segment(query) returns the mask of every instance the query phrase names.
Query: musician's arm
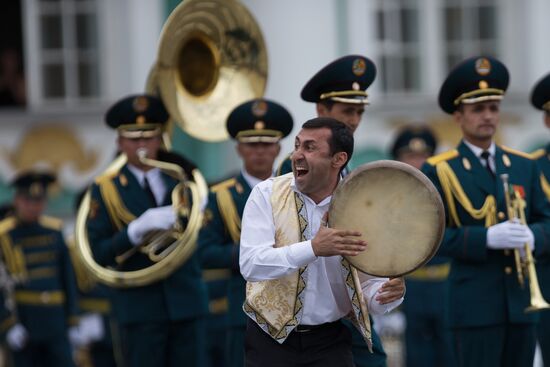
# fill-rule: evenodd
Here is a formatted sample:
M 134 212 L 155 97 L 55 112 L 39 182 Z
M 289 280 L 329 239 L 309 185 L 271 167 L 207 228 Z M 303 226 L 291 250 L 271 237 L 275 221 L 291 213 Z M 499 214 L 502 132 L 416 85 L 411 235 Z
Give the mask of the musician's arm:
M 277 279 L 289 274 L 314 261 L 316 257 L 312 248 L 311 241 L 305 241 L 282 247 L 275 248 L 275 231 L 270 200 L 271 186 L 271 181 L 265 181 L 253 189 L 244 210 L 242 223 L 240 253 L 240 272 L 247 281 L 257 281 Z
M 391 280 L 387 278 L 374 277 L 361 272 L 358 272 L 364 298 L 367 303 L 369 313 L 377 315 L 381 315 L 390 312 L 401 304 L 404 300 L 405 286 L 403 278 L 395 278 Z M 380 299 L 380 297 L 385 293 L 387 297 Z
M 91 197 L 90 210 L 86 225 L 91 248 L 95 259 L 101 266 L 112 266 L 116 265 L 115 257 L 134 247 L 130 241 L 127 230 L 127 226 L 118 231 L 114 228 L 102 197 L 98 186 L 95 183 L 91 188 Z

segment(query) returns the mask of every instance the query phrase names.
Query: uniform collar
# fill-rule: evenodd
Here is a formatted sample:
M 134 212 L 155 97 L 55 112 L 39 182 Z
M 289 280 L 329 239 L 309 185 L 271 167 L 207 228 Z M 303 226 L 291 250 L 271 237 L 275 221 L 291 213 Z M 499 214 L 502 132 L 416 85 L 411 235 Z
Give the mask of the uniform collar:
M 481 155 L 485 150 L 477 146 L 476 146 L 469 142 L 464 139 L 463 140 L 464 144 L 473 152 L 476 157 L 480 158 Z M 494 142 L 492 142 L 490 146 L 487 150 L 494 159 L 496 151 L 496 146 Z
M 153 180 L 158 179 L 161 174 L 161 172 L 159 168 L 153 168 L 149 170 L 146 172 L 142 170 L 131 164 L 127 164 L 128 168 L 130 171 L 136 178 L 138 182 L 142 187 L 144 183 L 144 179 L 146 176 L 149 182 Z
M 251 175 L 243 168 L 241 171 L 241 173 L 245 181 L 249 186 L 251 189 L 264 180 L 258 178 Z M 273 177 L 273 174 L 270 176 Z

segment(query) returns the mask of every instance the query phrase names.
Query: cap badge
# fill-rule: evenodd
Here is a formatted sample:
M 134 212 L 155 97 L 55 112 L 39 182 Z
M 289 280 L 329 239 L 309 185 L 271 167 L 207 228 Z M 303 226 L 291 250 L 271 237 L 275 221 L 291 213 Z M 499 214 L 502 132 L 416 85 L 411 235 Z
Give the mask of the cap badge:
M 144 125 L 146 121 L 145 117 L 142 115 L 140 115 L 136 117 L 136 124 L 139 125 Z
M 263 130 L 265 127 L 265 123 L 262 121 L 256 121 L 254 125 L 254 129 L 257 130 Z
M 481 80 L 478 85 L 479 85 L 480 90 L 481 89 L 486 89 L 490 86 L 488 84 L 485 80 Z
M 409 143 L 409 147 L 411 151 L 416 152 L 421 152 L 426 150 L 426 145 L 425 141 L 419 138 L 413 138 Z
M 29 192 L 31 196 L 42 196 L 44 191 L 42 186 L 39 182 L 35 182 L 33 183 L 32 183 L 29 189 Z
M 267 103 L 266 102 L 262 100 L 258 100 L 253 103 L 251 107 L 252 114 L 256 117 L 262 117 L 267 113 L 268 107 Z
M 475 66 L 476 70 L 479 75 L 486 75 L 490 73 L 491 71 L 491 65 L 490 61 L 486 58 L 480 58 L 476 60 Z
M 365 72 L 366 68 L 366 64 L 364 60 L 359 58 L 357 59 L 355 59 L 352 65 L 352 71 L 354 75 L 358 76 L 362 76 Z
M 147 110 L 149 106 L 149 102 L 147 98 L 143 96 L 137 96 L 133 101 L 133 105 L 134 111 L 138 113 L 142 113 Z

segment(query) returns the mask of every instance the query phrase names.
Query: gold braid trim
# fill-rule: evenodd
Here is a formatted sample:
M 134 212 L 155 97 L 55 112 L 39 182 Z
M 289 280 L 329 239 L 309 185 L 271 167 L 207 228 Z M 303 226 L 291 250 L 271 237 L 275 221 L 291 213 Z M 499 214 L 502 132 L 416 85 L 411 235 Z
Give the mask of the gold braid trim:
M 85 267 L 83 263 L 80 259 L 78 255 L 74 238 L 70 238 L 67 242 L 69 250 L 69 253 L 73 267 L 77 284 L 78 289 L 83 292 L 90 292 L 97 283 L 93 278 L 90 273 Z
M 239 243 L 240 239 L 241 227 L 241 220 L 238 214 L 236 206 L 229 190 L 226 186 L 217 190 L 216 195 L 218 207 L 219 210 L 226 227 L 234 243 Z
M 449 224 L 459 227 L 461 226 L 454 200 L 455 198 L 460 204 L 470 215 L 472 217 L 479 220 L 484 219 L 486 227 L 496 224 L 496 201 L 494 195 L 488 195 L 483 205 L 480 209 L 475 209 L 463 189 L 457 177 L 447 162 L 443 161 L 436 165 L 436 170 L 448 205 L 449 217 Z
M 118 230 L 120 230 L 136 218 L 124 205 L 116 188 L 111 178 L 106 176 L 106 178 L 98 181 L 100 192 L 112 222 Z
M 540 179 L 543 191 L 548 199 L 549 201 L 550 199 L 550 184 L 547 180 L 546 178 L 542 173 Z
M 538 159 L 545 155 L 546 153 L 545 149 L 539 149 L 531 153 L 532 158 L 534 159 Z

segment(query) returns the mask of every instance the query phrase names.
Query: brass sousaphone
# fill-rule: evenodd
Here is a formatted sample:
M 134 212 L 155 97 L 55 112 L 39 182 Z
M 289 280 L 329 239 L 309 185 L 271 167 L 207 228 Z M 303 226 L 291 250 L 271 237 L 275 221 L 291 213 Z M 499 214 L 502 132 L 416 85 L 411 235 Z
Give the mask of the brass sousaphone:
M 433 184 L 422 172 L 407 164 L 395 161 L 382 160 L 360 166 L 344 179 L 334 193 L 329 210 L 329 227 L 334 228 L 360 231 L 367 243 L 367 249 L 356 256 L 347 256 L 347 260 L 357 269 L 370 275 L 382 277 L 396 277 L 408 274 L 426 263 L 434 256 L 441 242 L 445 226 L 445 214 L 441 198 Z
M 227 138 L 225 123 L 227 117 L 233 108 L 247 100 L 263 96 L 267 75 L 267 53 L 260 29 L 248 10 L 236 0 L 186 0 L 176 7 L 167 20 L 162 30 L 157 60 L 148 77 L 146 91 L 160 96 L 169 112 L 171 124 L 165 130 L 165 146 L 169 148 L 173 121 L 190 135 L 203 141 L 219 141 Z M 207 187 L 201 172 L 195 168 L 188 178 L 176 164 L 148 159 L 144 154 L 140 159 L 145 164 L 158 168 L 180 180 L 180 184 L 172 192 L 174 210 L 186 217 L 185 226 L 180 224 L 170 231 L 151 234 L 148 242 L 118 257 L 116 261 L 123 263 L 137 252 L 145 253 L 154 264 L 139 270 L 125 271 L 103 267 L 94 260 L 86 228 L 86 222 L 90 212 L 90 194 L 86 193 L 78 212 L 76 226 L 77 252 L 84 266 L 95 279 L 110 286 L 122 288 L 147 285 L 167 277 L 187 260 L 195 250 L 198 233 L 202 220 L 200 206 L 207 194 Z M 101 177 L 117 171 L 126 163 L 126 157 L 122 155 L 112 162 Z M 185 204 L 190 202 L 194 203 L 190 207 Z

